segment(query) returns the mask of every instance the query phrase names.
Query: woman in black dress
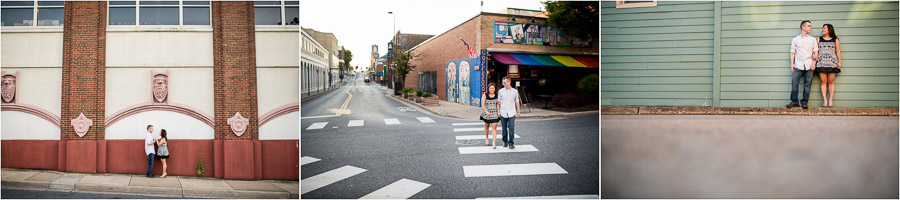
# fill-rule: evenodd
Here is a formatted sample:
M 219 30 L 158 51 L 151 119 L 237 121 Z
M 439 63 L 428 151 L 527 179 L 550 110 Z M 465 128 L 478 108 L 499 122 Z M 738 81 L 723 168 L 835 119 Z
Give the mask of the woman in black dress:
M 483 94 L 481 103 L 483 112 L 480 118 L 482 120 L 485 122 L 485 138 L 486 136 L 485 145 L 490 147 L 488 135 L 489 127 L 493 132 L 493 148 L 496 149 L 497 124 L 500 120 L 498 110 L 499 110 L 498 97 L 496 93 L 496 87 L 494 83 L 490 83 L 487 88 L 489 89 Z

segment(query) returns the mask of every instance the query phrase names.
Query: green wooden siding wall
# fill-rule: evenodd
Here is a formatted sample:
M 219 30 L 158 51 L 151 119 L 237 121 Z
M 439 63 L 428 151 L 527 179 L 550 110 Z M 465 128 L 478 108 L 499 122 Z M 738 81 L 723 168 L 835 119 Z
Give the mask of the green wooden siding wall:
M 601 105 L 709 105 L 727 107 L 780 107 L 788 103 L 790 90 L 789 50 L 791 39 L 800 33 L 799 24 L 801 20 L 811 20 L 813 24 L 812 36 L 821 36 L 821 26 L 825 23 L 833 24 L 841 42 L 843 61 L 842 72 L 836 77 L 835 107 L 897 107 L 900 64 L 898 60 L 898 2 L 730 2 L 672 2 L 660 1 L 658 7 L 615 9 L 615 2 L 601 2 Z M 822 102 L 818 75 L 813 77 L 810 104 L 819 107 Z
M 616 9 L 614 1 L 601 1 L 601 105 L 713 105 L 713 41 L 714 23 L 713 2 L 691 2 L 659 1 L 657 7 Z

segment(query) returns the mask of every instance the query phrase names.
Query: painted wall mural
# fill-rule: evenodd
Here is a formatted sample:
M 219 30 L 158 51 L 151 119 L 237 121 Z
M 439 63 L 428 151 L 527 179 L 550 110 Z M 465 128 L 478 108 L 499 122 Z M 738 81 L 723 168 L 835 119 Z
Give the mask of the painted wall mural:
M 448 61 L 446 65 L 447 79 L 446 92 L 447 90 L 447 100 L 465 105 L 476 106 L 481 106 L 481 95 L 483 90 L 484 68 L 482 67 L 481 56 L 476 56 L 476 58 L 464 58 Z
M 592 40 L 590 39 L 585 40 L 578 38 L 571 38 L 566 36 L 555 27 L 546 25 L 520 23 L 502 22 L 495 22 L 495 43 L 525 44 L 534 45 L 554 46 L 573 47 L 592 47 Z
M 458 82 L 456 73 L 457 71 L 457 67 L 456 63 L 452 62 L 448 62 L 446 66 L 446 87 L 447 95 L 446 93 L 447 101 L 452 102 L 458 102 Z

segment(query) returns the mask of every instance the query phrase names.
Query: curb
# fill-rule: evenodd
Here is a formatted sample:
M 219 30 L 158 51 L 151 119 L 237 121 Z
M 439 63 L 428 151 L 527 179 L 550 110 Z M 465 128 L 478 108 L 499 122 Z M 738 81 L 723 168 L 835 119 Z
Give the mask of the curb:
M 544 119 L 551 118 L 566 117 L 576 115 L 595 113 L 599 113 L 599 110 L 595 110 L 593 111 L 584 111 L 568 113 L 557 114 L 545 115 L 522 115 L 516 119 Z M 407 100 L 401 98 L 391 94 L 386 94 L 390 97 L 405 104 L 411 104 L 416 106 L 424 110 L 431 112 L 432 114 L 444 117 L 463 120 L 468 120 L 468 119 L 452 116 L 445 113 L 436 111 L 426 106 L 415 103 L 412 103 Z
M 438 112 L 426 106 L 415 103 L 411 103 L 406 100 L 405 100 L 394 95 L 389 92 L 388 92 L 387 96 L 404 104 L 409 105 L 413 105 L 429 112 L 435 115 L 437 115 L 443 117 L 455 119 L 459 119 L 466 120 L 464 119 L 453 116 L 445 114 L 447 113 Z
M 51 188 L 51 182 L 29 181 L 0 181 L 4 188 L 14 189 L 37 190 L 66 191 L 130 195 L 160 196 L 171 197 L 196 198 L 237 198 L 258 199 L 299 198 L 299 194 L 292 194 L 288 192 L 260 191 L 230 190 L 200 189 L 187 189 L 171 187 L 126 186 L 118 186 L 87 184 L 74 184 L 72 189 L 60 188 Z
M 807 109 L 795 108 L 771 107 L 720 107 L 698 106 L 601 106 L 601 114 L 616 115 L 798 115 L 821 116 L 898 116 L 898 108 L 882 107 L 860 107 L 832 108 L 812 107 Z
M 332 88 L 324 90 L 315 94 L 312 94 L 308 96 L 302 97 L 301 96 L 301 102 L 313 98 L 317 97 L 334 90 L 338 88 L 336 87 L 334 88 Z M 302 92 L 301 95 L 302 96 Z

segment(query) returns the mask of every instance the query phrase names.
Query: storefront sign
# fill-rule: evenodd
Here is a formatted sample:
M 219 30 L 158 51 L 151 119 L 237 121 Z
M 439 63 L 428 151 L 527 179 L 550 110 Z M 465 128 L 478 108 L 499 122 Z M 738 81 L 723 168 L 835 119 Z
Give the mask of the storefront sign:
M 525 44 L 534 45 L 554 46 L 573 47 L 592 47 L 592 40 L 590 39 L 585 40 L 578 38 L 566 36 L 555 27 L 551 26 L 535 24 L 516 23 L 506 22 L 495 22 L 495 43 Z

